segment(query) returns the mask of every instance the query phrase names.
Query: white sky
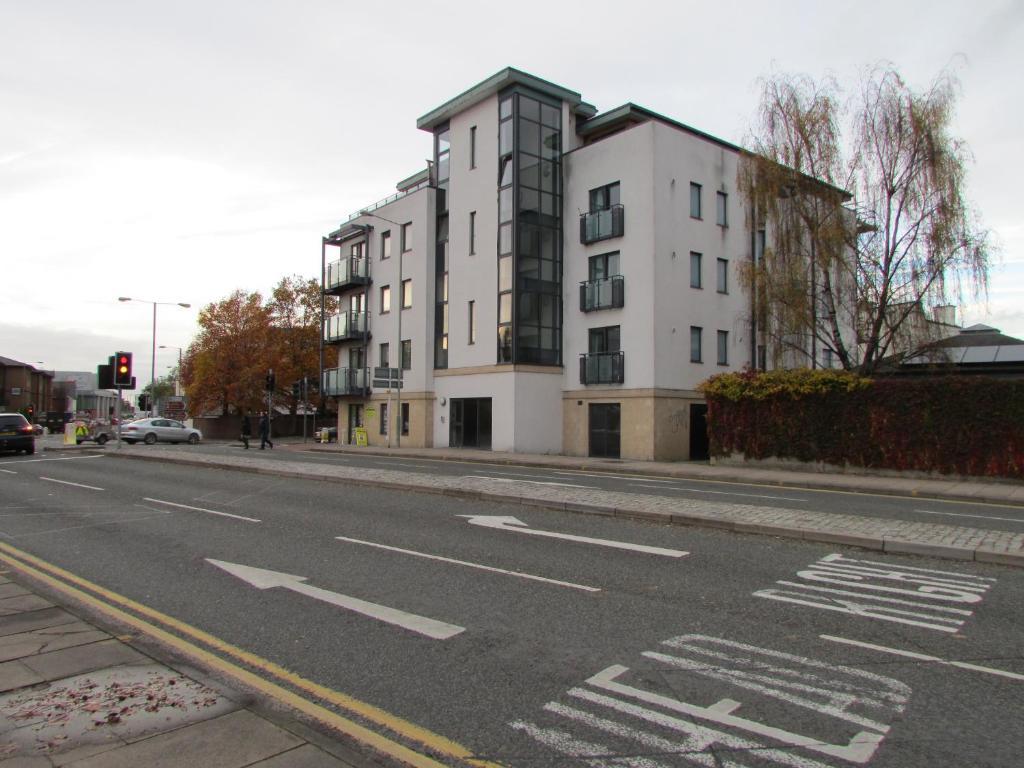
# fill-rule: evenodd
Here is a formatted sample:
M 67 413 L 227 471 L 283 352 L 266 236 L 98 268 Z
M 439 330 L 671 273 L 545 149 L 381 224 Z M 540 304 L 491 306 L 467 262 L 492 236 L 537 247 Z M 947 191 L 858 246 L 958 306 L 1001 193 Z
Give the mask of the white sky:
M 851 88 L 860 70 L 880 60 L 892 60 L 912 85 L 923 88 L 944 66 L 953 66 L 963 86 L 956 128 L 976 157 L 969 178 L 970 195 L 1002 248 L 988 302 L 971 306 L 957 320 L 990 324 L 1024 338 L 1024 210 L 1017 191 L 1024 172 L 1020 75 L 1024 70 L 1024 4 L 1014 0 L 951 0 L 831 2 L 604 2 L 432 2 L 348 3 L 341 0 L 157 2 L 0 0 L 0 272 L 4 286 L 0 315 L 0 355 L 59 369 L 92 370 L 118 348 L 135 351 L 140 384 L 149 378 L 152 307 L 141 303 L 118 303 L 117 296 L 193 304 L 191 309 L 159 307 L 157 344 L 188 346 L 199 309 L 239 288 L 264 292 L 288 273 L 319 278 L 320 237 L 356 210 L 393 192 L 395 182 L 425 167 L 431 137 L 415 128 L 416 118 L 508 65 L 577 91 L 602 111 L 630 101 L 740 144 L 757 106 L 756 79 L 772 69 L 832 75 Z M 157 376 L 176 361 L 177 350 L 158 350 Z

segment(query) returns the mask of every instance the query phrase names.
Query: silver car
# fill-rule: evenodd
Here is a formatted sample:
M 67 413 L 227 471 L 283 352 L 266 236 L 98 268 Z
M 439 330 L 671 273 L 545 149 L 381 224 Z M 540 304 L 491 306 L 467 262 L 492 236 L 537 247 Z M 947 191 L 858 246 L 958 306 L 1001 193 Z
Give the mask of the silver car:
M 203 437 L 199 430 L 187 427 L 180 422 L 170 419 L 156 417 L 137 420 L 123 426 L 121 432 L 122 439 L 130 444 L 140 441 L 150 445 L 159 441 L 175 443 L 186 442 L 190 444 L 198 444 Z

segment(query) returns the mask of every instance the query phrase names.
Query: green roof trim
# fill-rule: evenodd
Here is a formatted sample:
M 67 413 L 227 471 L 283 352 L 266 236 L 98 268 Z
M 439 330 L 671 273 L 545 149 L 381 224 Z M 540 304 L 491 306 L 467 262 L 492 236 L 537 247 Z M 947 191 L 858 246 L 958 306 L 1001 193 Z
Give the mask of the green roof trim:
M 583 103 L 581 94 L 511 67 L 500 71 L 419 118 L 417 122 L 417 128 L 427 131 L 432 131 L 439 125 L 450 119 L 454 115 L 496 94 L 508 86 L 519 84 L 569 104 L 574 107 Z

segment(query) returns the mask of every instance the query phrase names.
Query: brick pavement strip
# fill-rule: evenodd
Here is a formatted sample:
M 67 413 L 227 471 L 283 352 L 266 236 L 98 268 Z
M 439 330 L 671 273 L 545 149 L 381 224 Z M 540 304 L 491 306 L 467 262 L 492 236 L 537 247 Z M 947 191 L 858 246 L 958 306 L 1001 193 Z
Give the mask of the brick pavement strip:
M 392 488 L 406 491 L 439 493 L 456 497 L 503 502 L 577 512 L 621 516 L 671 524 L 696 525 L 828 543 L 846 543 L 875 550 L 909 552 L 938 557 L 974 560 L 1024 567 L 1024 534 L 950 525 L 879 519 L 850 515 L 764 507 L 610 491 L 517 484 L 480 477 L 462 477 L 337 465 L 313 465 L 276 458 L 272 464 L 243 456 L 212 456 L 151 447 L 145 453 L 113 454 L 116 459 L 167 462 L 200 467 L 218 467 L 263 474 Z

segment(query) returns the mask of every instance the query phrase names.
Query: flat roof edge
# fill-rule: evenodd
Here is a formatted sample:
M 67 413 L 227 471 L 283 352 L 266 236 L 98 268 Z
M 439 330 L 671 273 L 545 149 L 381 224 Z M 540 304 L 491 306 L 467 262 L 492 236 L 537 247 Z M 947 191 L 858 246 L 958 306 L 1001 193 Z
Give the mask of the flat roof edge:
M 574 106 L 583 102 L 581 94 L 512 67 L 507 67 L 422 116 L 417 121 L 417 128 L 430 131 L 456 114 L 497 93 L 505 87 L 515 84 L 520 84 L 542 93 L 567 102 Z

